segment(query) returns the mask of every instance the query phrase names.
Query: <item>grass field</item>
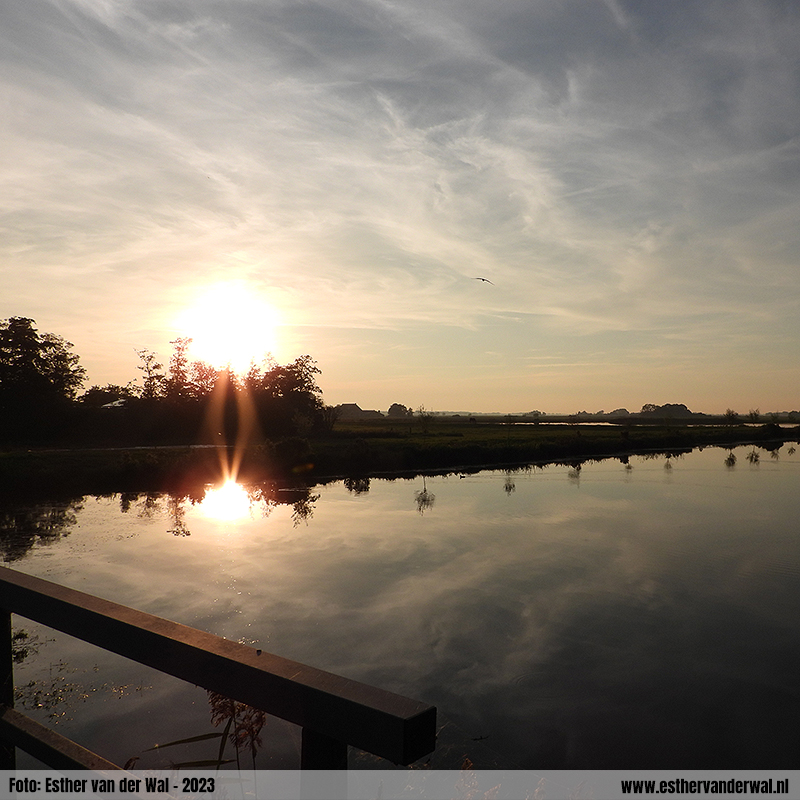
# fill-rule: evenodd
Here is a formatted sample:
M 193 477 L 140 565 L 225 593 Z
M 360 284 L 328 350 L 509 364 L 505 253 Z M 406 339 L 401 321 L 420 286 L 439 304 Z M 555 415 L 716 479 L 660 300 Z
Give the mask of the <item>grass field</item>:
M 772 450 L 786 441 L 797 442 L 800 427 L 758 426 L 703 426 L 670 424 L 626 425 L 562 424 L 520 424 L 497 418 L 472 422 L 465 417 L 435 417 L 426 421 L 415 419 L 381 419 L 338 422 L 331 433 L 318 437 L 296 437 L 252 445 L 239 455 L 230 449 L 183 446 L 132 448 L 17 450 L 0 452 L 0 493 L 30 492 L 36 494 L 64 491 L 91 494 L 148 490 L 197 491 L 205 484 L 220 481 L 226 466 L 239 459 L 238 477 L 245 483 L 268 480 L 312 482 L 338 476 L 468 471 L 487 467 L 510 468 L 533 464 L 558 463 L 576 464 L 586 460 L 648 452 L 679 453 L 700 446 L 749 444 Z

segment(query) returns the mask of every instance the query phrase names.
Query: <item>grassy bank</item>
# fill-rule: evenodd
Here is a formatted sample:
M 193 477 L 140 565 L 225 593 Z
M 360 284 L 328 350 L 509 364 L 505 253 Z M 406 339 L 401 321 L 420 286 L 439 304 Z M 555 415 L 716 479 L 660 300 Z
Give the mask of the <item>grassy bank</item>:
M 238 455 L 227 449 L 184 446 L 133 448 L 12 450 L 0 453 L 0 491 L 5 493 L 66 491 L 90 494 L 151 490 L 189 491 L 204 484 L 219 481 L 228 466 L 239 457 L 238 476 L 244 482 L 254 483 L 269 480 L 313 482 L 326 477 L 470 470 L 486 467 L 508 467 L 528 464 L 571 463 L 608 456 L 619 457 L 644 452 L 682 453 L 698 446 L 752 444 L 772 450 L 785 441 L 798 442 L 800 427 L 782 428 L 775 425 L 750 426 L 602 425 L 517 425 L 500 422 L 474 423 L 458 418 L 429 420 L 425 428 L 419 420 L 368 420 L 338 424 L 330 435 L 314 439 L 294 438 L 261 443 Z
M 501 422 L 471 423 L 456 417 L 433 420 L 425 431 L 417 421 L 366 420 L 337 426 L 336 437 L 314 443 L 315 472 L 319 474 L 348 474 L 356 470 L 369 474 L 384 472 L 409 472 L 557 462 L 571 462 L 607 456 L 619 456 L 656 450 L 673 452 L 686 451 L 698 446 L 717 445 L 757 444 L 768 448 L 786 441 L 797 441 L 800 428 L 781 428 L 775 425 L 750 426 L 608 425 L 591 425 L 509 424 Z

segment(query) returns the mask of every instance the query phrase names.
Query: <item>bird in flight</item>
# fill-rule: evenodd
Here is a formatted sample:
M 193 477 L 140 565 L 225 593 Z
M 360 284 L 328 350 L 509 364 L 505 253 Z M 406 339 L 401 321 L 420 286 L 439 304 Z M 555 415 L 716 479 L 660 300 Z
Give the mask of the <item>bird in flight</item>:
M 493 285 L 494 285 L 493 282 L 488 279 L 484 277 L 476 277 L 473 279 L 489 283 Z

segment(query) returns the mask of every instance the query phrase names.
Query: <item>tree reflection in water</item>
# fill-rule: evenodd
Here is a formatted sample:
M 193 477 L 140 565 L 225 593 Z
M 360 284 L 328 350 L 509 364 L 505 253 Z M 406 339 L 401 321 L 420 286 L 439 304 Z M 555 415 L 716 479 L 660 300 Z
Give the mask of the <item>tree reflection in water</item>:
M 174 522 L 174 526 L 168 532 L 176 536 L 187 536 L 191 535 L 185 523 L 185 498 L 179 498 L 172 495 L 169 500 L 169 513 Z
M 144 492 L 119 494 L 120 508 L 123 514 L 135 510 L 137 516 L 144 518 L 166 517 L 172 522 L 168 532 L 175 536 L 188 536 L 192 534 L 187 525 L 186 516 L 189 507 L 197 507 L 206 518 L 232 523 L 247 518 L 252 518 L 257 510 L 263 519 L 269 516 L 275 507 L 282 505 L 292 505 L 291 517 L 295 527 L 310 520 L 313 516 L 315 504 L 321 495 L 312 493 L 307 486 L 282 488 L 271 482 L 248 486 L 231 481 L 219 486 L 207 486 L 198 491 L 183 493 Z
M 358 495 L 369 492 L 370 486 L 370 477 L 349 477 L 344 479 L 343 483 L 348 492 Z
M 4 502 L 0 515 L 0 551 L 4 562 L 12 562 L 23 558 L 36 545 L 49 545 L 68 535 L 69 529 L 77 523 L 77 515 L 83 508 L 83 497 L 42 504 L 16 504 Z
M 415 491 L 414 496 L 418 511 L 422 516 L 425 511 L 430 509 L 433 507 L 435 500 L 435 495 L 427 490 L 426 482 L 426 478 L 423 474 L 423 489 L 420 491 Z
M 295 499 L 292 503 L 293 508 L 292 515 L 293 526 L 297 527 L 301 523 L 307 524 L 309 520 L 313 517 L 315 503 L 319 498 L 320 494 L 312 494 L 306 489 L 302 491 L 302 496 Z

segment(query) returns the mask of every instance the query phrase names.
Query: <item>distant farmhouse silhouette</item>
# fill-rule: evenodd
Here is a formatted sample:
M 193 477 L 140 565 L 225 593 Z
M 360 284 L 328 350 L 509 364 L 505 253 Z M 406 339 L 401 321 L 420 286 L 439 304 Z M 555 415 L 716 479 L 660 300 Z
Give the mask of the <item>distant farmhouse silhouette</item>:
M 376 410 L 362 410 L 359 405 L 355 403 L 346 403 L 338 406 L 339 414 L 339 419 L 344 420 L 378 418 L 383 418 L 384 414 Z

